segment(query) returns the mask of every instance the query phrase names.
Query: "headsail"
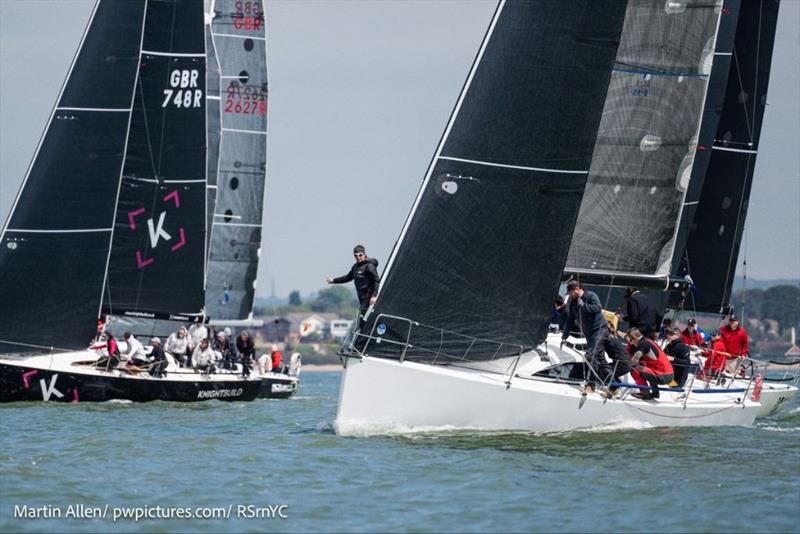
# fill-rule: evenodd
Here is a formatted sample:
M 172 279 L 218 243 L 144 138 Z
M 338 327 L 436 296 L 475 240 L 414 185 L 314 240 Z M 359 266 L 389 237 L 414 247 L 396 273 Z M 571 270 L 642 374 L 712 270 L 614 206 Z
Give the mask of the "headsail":
M 689 228 L 688 243 L 682 256 L 679 274 L 689 274 L 694 281 L 695 289 L 685 303 L 687 307 L 700 311 L 724 313 L 729 304 L 753 177 L 766 101 L 779 4 L 772 0 L 742 2 L 722 112 L 711 149 L 710 160 L 693 222 Z
M 203 4 L 193 0 L 148 1 L 133 111 L 117 208 L 103 308 L 108 314 L 166 318 L 174 314 L 200 314 L 204 305 L 204 279 L 206 226 L 206 122 L 205 75 L 206 71 Z
M 210 35 L 213 48 L 220 70 L 218 94 L 220 137 L 217 162 L 209 161 L 209 172 L 215 169 L 216 194 L 212 219 L 206 292 L 206 314 L 214 320 L 229 320 L 246 319 L 251 317 L 260 250 L 262 213 L 265 187 L 266 161 L 267 101 L 266 39 L 264 13 L 261 1 L 214 0 Z
M 672 269 L 678 225 L 695 164 L 702 114 L 715 56 L 715 42 L 722 12 L 722 1 L 691 0 L 668 2 L 629 1 L 620 45 L 596 144 L 587 186 L 567 261 L 566 272 L 591 283 L 644 285 L 651 283 L 665 287 Z
M 0 238 L 0 351 L 37 350 L 19 343 L 68 349 L 84 348 L 94 334 L 94 321 L 98 315 L 114 217 L 114 208 L 122 165 L 139 56 L 145 1 L 104 0 L 96 5 L 70 70 Z
M 523 347 L 533 347 L 543 340 L 580 203 L 624 16 L 624 3 L 609 1 L 532 2 L 501 0 L 389 262 L 376 306 L 360 333 L 382 337 L 382 343 L 370 342 L 368 354 L 398 358 L 403 348 L 393 342 L 410 343 L 405 358 L 426 359 L 457 357 L 483 359 L 519 353 Z

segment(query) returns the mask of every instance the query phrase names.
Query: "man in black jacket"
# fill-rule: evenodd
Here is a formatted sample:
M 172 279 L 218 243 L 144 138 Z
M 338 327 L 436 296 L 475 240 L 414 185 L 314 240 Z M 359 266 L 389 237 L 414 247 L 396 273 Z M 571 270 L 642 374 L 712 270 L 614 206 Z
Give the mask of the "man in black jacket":
M 677 383 L 679 387 L 683 387 L 686 381 L 689 369 L 691 365 L 690 350 L 688 346 L 682 341 L 680 329 L 668 329 L 667 336 L 668 343 L 664 350 L 672 364 L 674 372 L 674 379 Z
M 630 328 L 637 327 L 645 337 L 653 339 L 657 331 L 658 318 L 656 310 L 649 302 L 646 296 L 641 293 L 637 288 L 629 287 L 625 297 L 627 302 L 626 307 L 627 315 L 621 318 L 628 323 Z
M 598 296 L 594 292 L 583 289 L 579 281 L 571 280 L 567 285 L 569 300 L 566 307 L 566 321 L 561 340 L 566 340 L 569 336 L 573 325 L 577 323 L 587 343 L 585 355 L 586 360 L 600 377 L 606 377 L 611 371 L 603 353 L 613 349 L 610 345 L 610 332 L 606 321 L 602 314 L 602 306 Z M 596 381 L 594 375 L 590 373 L 587 380 L 586 392 L 593 392 Z
M 335 278 L 327 277 L 325 283 L 332 284 L 339 284 L 353 281 L 355 286 L 360 306 L 359 315 L 359 320 L 362 320 L 370 305 L 376 302 L 380 281 L 380 277 L 377 270 L 378 260 L 367 256 L 364 245 L 355 245 L 353 252 L 356 261 L 346 275 Z

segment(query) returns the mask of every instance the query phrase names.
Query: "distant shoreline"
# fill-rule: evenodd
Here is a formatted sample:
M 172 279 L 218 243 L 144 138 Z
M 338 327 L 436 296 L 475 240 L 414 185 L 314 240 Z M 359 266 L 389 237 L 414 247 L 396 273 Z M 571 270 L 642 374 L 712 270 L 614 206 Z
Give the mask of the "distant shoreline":
M 342 364 L 304 364 L 301 368 L 302 372 L 331 372 L 335 371 L 337 372 L 342 370 Z

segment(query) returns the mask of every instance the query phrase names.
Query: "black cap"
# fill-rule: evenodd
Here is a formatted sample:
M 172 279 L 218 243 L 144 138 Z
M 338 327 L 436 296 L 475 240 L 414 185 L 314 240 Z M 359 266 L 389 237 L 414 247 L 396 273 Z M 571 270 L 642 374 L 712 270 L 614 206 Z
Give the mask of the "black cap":
M 359 244 L 360 245 L 356 245 L 353 250 L 353 254 L 365 253 L 365 248 L 364 246 Z
M 729 317 L 729 322 L 738 321 L 739 321 L 739 319 L 737 315 L 733 314 L 732 313 Z
M 690 326 L 696 326 L 697 323 L 696 320 L 697 319 L 691 318 L 689 320 L 688 318 L 687 324 Z

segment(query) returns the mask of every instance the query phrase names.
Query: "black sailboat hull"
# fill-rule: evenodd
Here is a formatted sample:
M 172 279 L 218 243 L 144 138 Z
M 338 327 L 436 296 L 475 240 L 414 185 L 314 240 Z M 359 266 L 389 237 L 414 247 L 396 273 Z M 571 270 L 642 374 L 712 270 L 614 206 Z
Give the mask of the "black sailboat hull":
M 299 385 L 299 381 L 290 379 L 287 376 L 283 378 L 278 378 L 266 377 L 262 379 L 261 386 L 258 396 L 260 398 L 274 398 L 285 399 L 290 397 L 297 392 Z
M 252 401 L 258 396 L 262 388 L 262 382 L 257 380 L 182 380 L 166 378 L 147 378 L 108 373 L 108 374 L 68 372 L 0 363 L 0 402 L 33 401 L 78 402 L 101 402 L 113 400 L 126 400 L 134 402 L 147 402 L 156 400 L 178 402 L 195 402 L 214 399 L 226 401 Z

